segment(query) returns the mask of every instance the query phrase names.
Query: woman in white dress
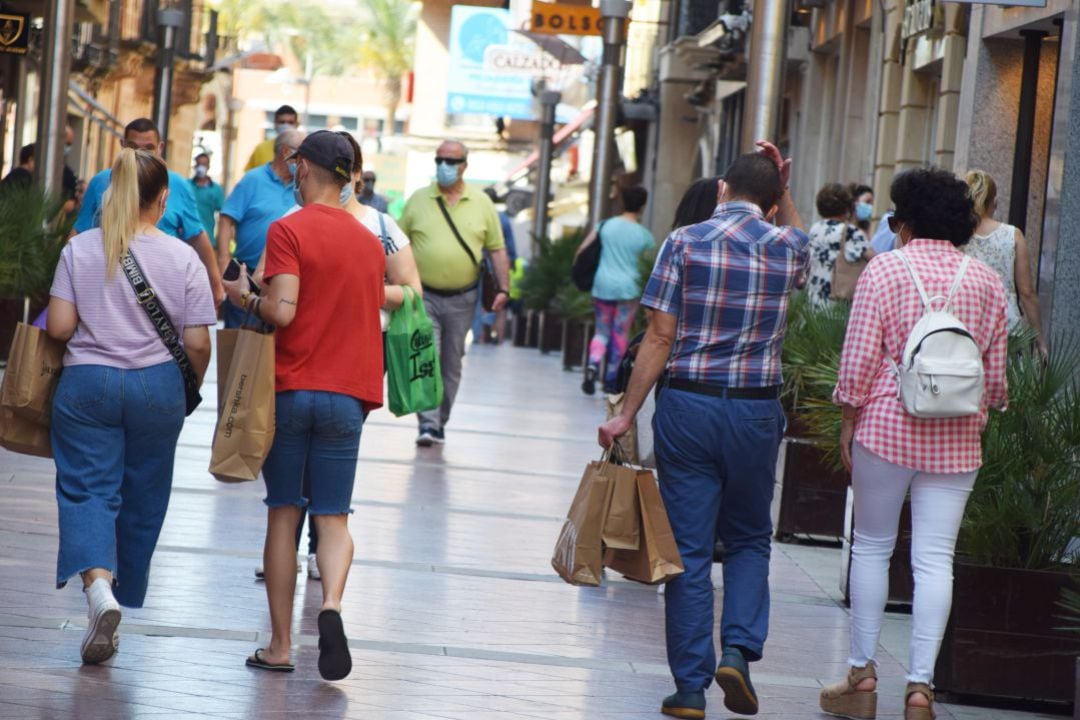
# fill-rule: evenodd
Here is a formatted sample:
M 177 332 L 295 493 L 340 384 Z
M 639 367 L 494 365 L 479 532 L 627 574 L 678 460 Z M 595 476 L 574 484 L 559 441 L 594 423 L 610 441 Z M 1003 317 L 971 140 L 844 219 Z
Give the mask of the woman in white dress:
M 1009 331 L 1013 332 L 1023 327 L 1025 323 L 1035 331 L 1037 347 L 1045 356 L 1047 348 L 1042 332 L 1038 297 L 1032 278 L 1028 248 L 1024 235 L 1017 227 L 995 220 L 993 216 L 997 209 L 997 192 L 996 183 L 990 175 L 981 170 L 973 170 L 968 172 L 965 178 L 969 186 L 972 200 L 980 221 L 971 240 L 965 247 L 965 252 L 990 266 L 1000 275 L 1008 295 L 1007 316 Z

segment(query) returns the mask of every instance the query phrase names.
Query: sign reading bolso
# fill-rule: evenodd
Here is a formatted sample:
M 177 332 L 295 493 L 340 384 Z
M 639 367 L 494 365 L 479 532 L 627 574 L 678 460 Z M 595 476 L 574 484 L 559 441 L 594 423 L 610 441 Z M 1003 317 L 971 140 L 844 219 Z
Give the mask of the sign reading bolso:
M 532 20 L 530 30 L 534 33 L 576 35 L 601 35 L 603 27 L 603 19 L 598 7 L 569 5 L 535 0 L 532 3 Z
M 28 51 L 30 24 L 30 16 L 25 14 L 0 13 L 0 53 L 26 55 Z
M 510 13 L 506 9 L 456 5 L 452 8 L 450 42 L 450 63 L 447 85 L 447 112 L 454 114 L 482 114 L 521 119 L 535 119 L 534 104 L 531 88 L 533 78 L 541 76 L 555 61 L 544 55 L 535 44 L 523 36 L 509 31 Z

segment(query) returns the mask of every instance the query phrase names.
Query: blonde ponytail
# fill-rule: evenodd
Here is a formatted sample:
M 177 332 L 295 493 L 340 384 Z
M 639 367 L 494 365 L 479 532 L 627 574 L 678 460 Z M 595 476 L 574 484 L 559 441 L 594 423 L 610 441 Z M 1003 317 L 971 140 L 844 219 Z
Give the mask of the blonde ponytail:
M 138 163 L 135 150 L 123 148 L 112 170 L 110 184 L 104 194 L 101 217 L 107 277 L 111 278 L 119 267 L 120 259 L 128 250 L 131 240 L 137 232 L 140 216 L 140 196 Z
M 982 170 L 975 169 L 970 171 L 966 174 L 965 179 L 969 187 L 970 195 L 976 214 L 981 218 L 987 215 L 990 208 L 996 199 L 997 195 L 996 183 L 990 175 Z

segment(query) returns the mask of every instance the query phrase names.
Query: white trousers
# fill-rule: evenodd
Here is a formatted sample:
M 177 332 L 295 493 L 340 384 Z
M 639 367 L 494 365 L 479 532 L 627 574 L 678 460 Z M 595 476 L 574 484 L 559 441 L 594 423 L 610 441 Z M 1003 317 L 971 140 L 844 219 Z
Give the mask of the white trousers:
M 890 463 L 855 442 L 853 453 L 854 534 L 850 575 L 851 615 L 851 667 L 863 667 L 875 659 L 888 593 L 888 576 L 890 560 L 896 542 L 902 506 L 909 489 L 911 493 L 912 529 L 912 564 L 914 575 L 914 593 L 908 681 L 931 683 L 937 656 L 951 609 L 955 544 L 967 500 L 978 472 L 951 474 L 929 474 Z

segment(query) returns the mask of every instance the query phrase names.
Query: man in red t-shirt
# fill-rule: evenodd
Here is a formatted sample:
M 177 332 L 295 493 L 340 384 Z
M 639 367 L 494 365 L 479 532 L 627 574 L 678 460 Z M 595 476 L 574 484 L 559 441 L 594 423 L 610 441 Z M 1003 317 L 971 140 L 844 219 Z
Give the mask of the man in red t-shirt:
M 327 680 L 343 679 L 351 670 L 351 660 L 340 614 L 343 591 L 354 552 L 347 526 L 362 425 L 367 412 L 382 405 L 382 345 L 379 310 L 384 301 L 385 255 L 379 240 L 340 205 L 343 188 L 351 192 L 352 148 L 344 138 L 327 130 L 310 134 L 295 152 L 297 197 L 302 209 L 271 224 L 267 237 L 264 292 L 261 297 L 242 292 L 240 282 L 228 283 L 229 299 L 276 327 L 276 435 L 262 471 L 267 489 L 268 527 L 264 551 L 265 576 L 272 626 L 271 642 L 246 660 L 249 666 L 271 670 L 290 670 L 291 624 L 296 577 L 295 530 L 306 505 L 318 529 L 317 560 L 324 598 L 319 618 L 319 672 Z M 310 497 L 305 497 L 302 489 L 305 473 L 310 481 Z

